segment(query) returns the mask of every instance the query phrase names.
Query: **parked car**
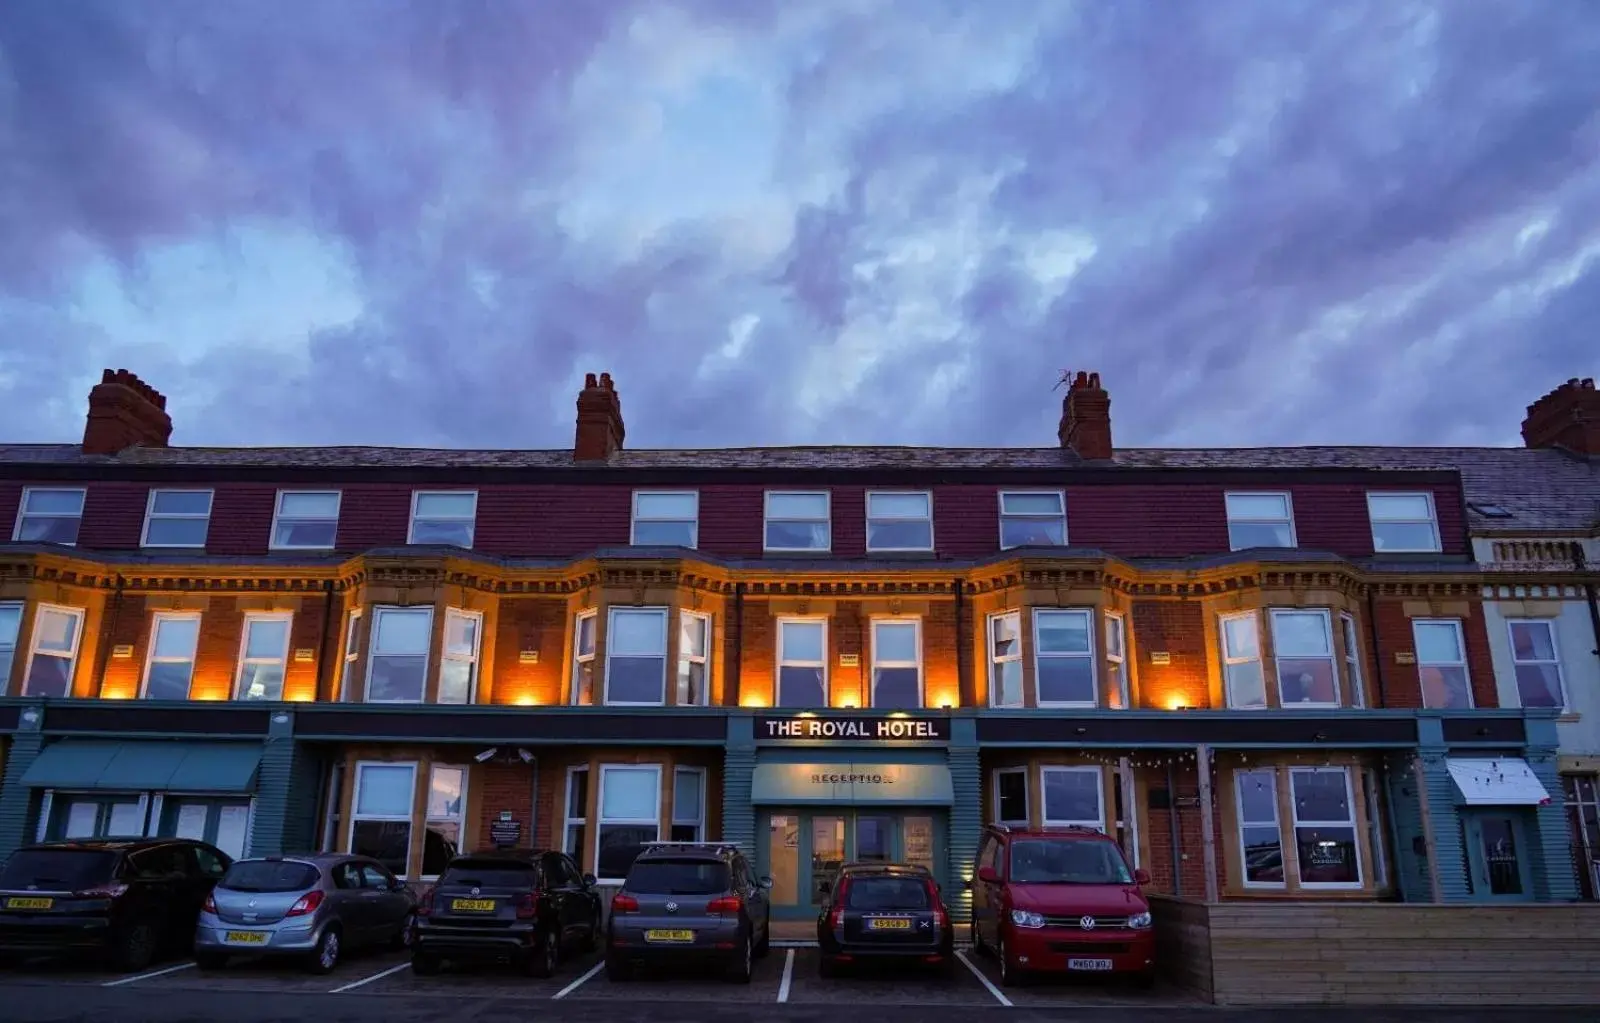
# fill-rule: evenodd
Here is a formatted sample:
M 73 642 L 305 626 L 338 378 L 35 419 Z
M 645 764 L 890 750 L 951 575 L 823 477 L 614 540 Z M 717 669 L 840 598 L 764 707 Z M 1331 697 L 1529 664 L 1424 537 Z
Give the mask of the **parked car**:
M 90 952 L 105 956 L 116 970 L 139 971 L 163 955 L 190 951 L 200 908 L 213 886 L 229 867 L 232 859 L 212 845 L 192 840 L 171 838 L 106 839 L 39 843 L 18 849 L 0 868 L 0 956 L 49 955 Z
M 633 862 L 621 889 L 613 896 L 606 946 L 606 973 L 613 981 L 627 981 L 636 965 L 679 962 L 710 962 L 723 964 L 731 981 L 749 983 L 754 961 L 767 955 L 770 947 L 770 878 L 756 879 L 747 860 L 735 845 L 720 843 L 663 842 L 648 845 Z
M 937 967 L 948 977 L 955 975 L 954 927 L 936 881 L 926 868 L 913 865 L 851 863 L 842 867 L 818 918 L 819 972 L 824 977 L 834 974 L 839 966 L 868 962 L 895 962 L 924 964 Z
M 413 937 L 411 967 L 419 975 L 435 974 L 444 960 L 479 959 L 507 959 L 525 966 L 537 978 L 554 974 L 566 953 L 592 951 L 600 936 L 602 911 L 593 876 L 581 874 L 569 855 L 545 851 L 492 851 L 460 856 L 450 860 L 436 884 L 424 893 L 418 905 Z
M 372 946 L 402 947 L 409 941 L 417 901 L 407 885 L 375 859 L 343 853 L 244 859 L 233 863 L 204 902 L 195 935 L 194 957 L 201 970 L 222 969 L 234 953 L 300 957 L 313 972 L 326 974 L 335 968 L 345 952 Z
M 993 824 L 986 829 L 979 846 L 973 894 L 972 940 L 975 950 L 996 955 L 1003 984 L 1019 985 L 1036 972 L 1127 973 L 1143 986 L 1154 982 L 1155 949 L 1150 908 L 1139 888 L 1150 881 L 1147 872 L 1130 868 L 1118 844 L 1100 831 L 1084 828 L 1024 832 Z

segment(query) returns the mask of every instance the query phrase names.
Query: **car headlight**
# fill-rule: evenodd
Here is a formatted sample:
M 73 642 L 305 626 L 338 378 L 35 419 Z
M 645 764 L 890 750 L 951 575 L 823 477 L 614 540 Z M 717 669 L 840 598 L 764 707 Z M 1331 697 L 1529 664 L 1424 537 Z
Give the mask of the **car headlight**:
M 1014 925 L 1032 929 L 1043 928 L 1045 919 L 1038 913 L 1022 910 L 1012 910 L 1011 919 Z
M 1127 923 L 1128 927 L 1136 929 L 1150 928 L 1153 923 L 1152 915 L 1147 911 L 1130 916 Z

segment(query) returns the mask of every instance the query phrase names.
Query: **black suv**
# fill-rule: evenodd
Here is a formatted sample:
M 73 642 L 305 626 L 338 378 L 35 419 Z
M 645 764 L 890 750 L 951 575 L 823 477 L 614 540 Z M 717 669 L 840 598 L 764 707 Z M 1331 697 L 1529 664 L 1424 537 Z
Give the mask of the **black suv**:
M 725 963 L 730 981 L 749 983 L 754 960 L 766 956 L 770 941 L 770 877 L 756 880 L 747 860 L 734 844 L 660 842 L 647 845 L 630 868 L 625 882 L 612 900 L 606 954 L 607 976 L 614 981 L 626 980 L 637 963 L 708 961 Z
M 9 956 L 40 956 L 87 951 L 104 953 L 116 969 L 138 971 L 165 953 L 189 953 L 202 904 L 232 860 L 210 844 L 187 839 L 133 838 L 43 843 L 19 848 L 0 868 L 0 953 Z
M 444 959 L 507 959 L 525 966 L 537 978 L 553 975 L 566 953 L 592 951 L 600 934 L 601 907 L 592 876 L 581 874 L 572 859 L 563 853 L 543 851 L 494 851 L 458 856 L 450 860 L 436 884 L 423 893 L 416 910 L 411 964 L 414 974 L 435 974 Z

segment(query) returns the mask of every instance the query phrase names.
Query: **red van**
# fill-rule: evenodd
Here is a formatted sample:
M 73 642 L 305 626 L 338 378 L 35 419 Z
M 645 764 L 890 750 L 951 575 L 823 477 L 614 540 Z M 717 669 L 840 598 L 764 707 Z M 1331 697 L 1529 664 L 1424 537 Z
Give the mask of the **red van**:
M 1126 974 L 1142 985 L 1153 984 L 1155 960 L 1151 912 L 1139 888 L 1151 880 L 1146 870 L 1131 870 L 1117 842 L 1097 830 L 1082 828 L 1023 831 L 994 824 L 986 828 L 978 850 L 973 892 L 972 942 L 977 951 L 997 956 L 1003 985 L 1025 984 L 1029 974 L 1051 972 Z

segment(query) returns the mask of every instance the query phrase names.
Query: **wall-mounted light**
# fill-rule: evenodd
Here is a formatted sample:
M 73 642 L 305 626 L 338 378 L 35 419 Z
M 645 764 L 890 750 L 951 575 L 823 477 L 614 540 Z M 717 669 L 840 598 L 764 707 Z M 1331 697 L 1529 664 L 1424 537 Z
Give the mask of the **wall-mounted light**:
M 497 748 L 492 747 L 482 751 L 475 755 L 474 759 L 480 763 L 485 763 L 492 759 L 498 752 Z

